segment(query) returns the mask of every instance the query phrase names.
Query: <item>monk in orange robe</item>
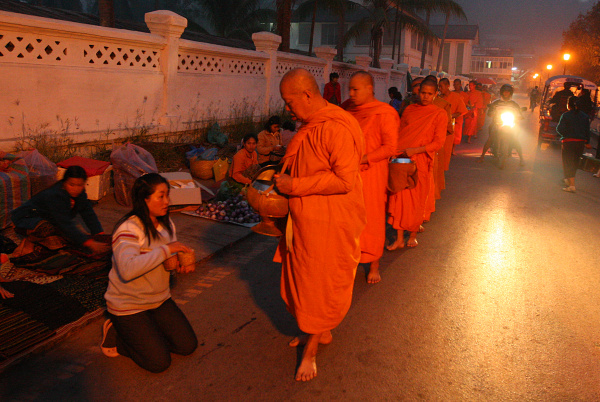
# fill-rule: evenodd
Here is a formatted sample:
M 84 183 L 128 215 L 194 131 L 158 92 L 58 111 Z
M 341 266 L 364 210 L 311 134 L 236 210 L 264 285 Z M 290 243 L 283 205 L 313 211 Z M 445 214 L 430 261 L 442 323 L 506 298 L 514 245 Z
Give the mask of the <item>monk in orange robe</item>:
M 468 111 L 468 108 L 466 113 L 456 118 L 455 122 L 454 131 L 455 136 L 454 137 L 454 145 L 460 144 L 462 140 L 463 131 L 464 127 L 464 117 Z M 463 101 L 464 105 L 466 110 L 466 105 L 468 101 L 468 93 L 463 90 L 462 86 L 462 82 L 460 79 L 456 79 L 453 81 L 454 89 L 453 93 L 454 93 L 460 96 Z
M 369 73 L 361 71 L 353 74 L 350 80 L 349 87 L 350 99 L 343 103 L 342 107 L 351 113 L 358 121 L 365 137 L 366 153 L 362 156 L 360 173 L 363 183 L 363 193 L 366 210 L 367 225 L 360 238 L 361 254 L 360 263 L 370 264 L 367 282 L 372 284 L 380 282 L 379 262 L 385 246 L 385 227 L 387 196 L 388 166 L 388 159 L 395 154 L 400 120 L 398 114 L 395 109 L 386 103 L 376 100 L 374 96 L 374 83 L 373 78 Z
M 436 195 L 435 198 L 439 200 L 441 190 L 445 189 L 445 178 L 444 174 L 446 162 L 446 153 L 445 149 L 446 143 L 446 139 L 449 135 L 449 130 L 451 133 L 452 127 L 451 104 L 444 99 L 440 96 L 436 95 L 433 104 L 441 108 L 446 111 L 448 120 L 446 134 L 443 140 L 444 141 L 442 147 L 437 153 L 438 167 L 435 174 L 436 180 L 435 182 L 436 186 L 435 191 Z
M 440 97 L 447 101 L 451 106 L 450 110 L 451 116 L 451 123 L 449 126 L 444 146 L 444 150 L 445 156 L 444 161 L 445 163 L 444 170 L 449 170 L 450 161 L 454 146 L 456 143 L 455 139 L 456 131 L 460 129 L 462 137 L 462 117 L 468 111 L 462 97 L 456 92 L 450 91 L 450 81 L 446 78 L 442 78 L 439 82 Z M 460 117 L 460 127 L 458 121 Z
M 491 102 L 491 96 L 489 92 L 487 92 L 487 87 L 477 83 L 477 90 L 481 92 L 482 97 L 483 107 L 479 114 L 478 123 L 478 132 L 484 127 L 485 123 L 486 115 L 488 106 Z
M 284 165 L 288 166 L 289 174 L 279 174 L 274 176 L 275 185 L 280 192 L 289 195 L 289 213 L 286 232 L 279 244 L 277 256 L 282 262 L 281 295 L 292 315 L 296 318 L 299 328 L 306 335 L 295 338 L 290 342 L 290 346 L 305 344 L 301 362 L 295 377 L 299 381 L 309 381 L 317 375 L 316 358 L 319 343 L 328 343 L 332 341 L 331 330 L 338 326 L 348 311 L 351 303 L 354 280 L 361 254 L 359 240 L 366 223 L 366 214 L 359 168 L 361 159 L 365 153 L 363 134 L 356 119 L 339 107 L 325 101 L 313 76 L 305 69 L 294 69 L 285 74 L 280 84 L 281 95 L 293 118 L 304 122 L 288 146 L 284 159 Z
M 439 133 L 440 136 L 444 134 L 444 136 L 435 140 L 443 145 L 435 153 L 433 164 L 433 168 L 431 173 L 430 188 L 428 195 L 423 218 L 424 222 L 429 222 L 431 218 L 431 214 L 435 211 L 435 201 L 441 198 L 441 192 L 445 187 L 444 164 L 445 166 L 445 152 L 444 147 L 446 135 L 451 123 L 451 115 L 450 113 L 451 107 L 449 103 L 436 94 L 433 104 L 444 110 L 446 112 L 448 124 L 446 132 L 444 133 Z M 422 226 L 419 231 L 425 231 Z M 437 79 L 433 82 L 437 85 Z
M 447 127 L 447 113 L 432 103 L 437 92 L 437 86 L 434 82 L 425 80 L 421 84 L 419 94 L 419 103 L 408 106 L 401 119 L 397 149 L 399 154 L 404 154 L 412 159 L 417 165 L 418 183 L 414 188 L 390 195 L 388 205 L 389 216 L 388 221 L 398 232 L 397 240 L 388 246 L 388 250 L 394 250 L 405 246 L 404 237 L 404 230 L 410 231 L 408 246 L 415 247 L 418 243 L 416 237 L 422 223 L 430 184 L 435 152 L 441 148 L 444 140 Z
M 471 143 L 471 137 L 476 137 L 478 130 L 478 122 L 479 116 L 483 109 L 483 98 L 481 92 L 476 89 L 476 81 L 470 81 L 469 84 L 468 101 L 466 102 L 469 112 L 465 116 L 465 134 L 468 136 L 467 143 Z

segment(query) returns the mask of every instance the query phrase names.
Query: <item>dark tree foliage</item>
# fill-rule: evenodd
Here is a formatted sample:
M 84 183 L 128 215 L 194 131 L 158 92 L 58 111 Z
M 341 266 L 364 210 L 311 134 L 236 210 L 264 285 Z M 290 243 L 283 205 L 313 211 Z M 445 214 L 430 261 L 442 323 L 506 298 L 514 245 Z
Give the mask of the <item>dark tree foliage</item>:
M 580 76 L 596 83 L 600 83 L 600 1 L 598 1 L 587 14 L 580 14 L 575 21 L 572 22 L 568 30 L 563 33 L 563 51 L 571 53 L 571 58 L 567 65 L 567 74 Z

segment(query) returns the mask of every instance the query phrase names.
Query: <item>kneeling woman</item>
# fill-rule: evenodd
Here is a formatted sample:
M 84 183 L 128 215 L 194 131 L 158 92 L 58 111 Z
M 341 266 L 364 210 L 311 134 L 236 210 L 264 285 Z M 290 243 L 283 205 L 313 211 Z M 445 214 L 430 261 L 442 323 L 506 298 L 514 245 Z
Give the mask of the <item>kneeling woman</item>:
M 177 241 L 175 228 L 168 215 L 169 193 L 168 181 L 156 173 L 149 173 L 138 178 L 133 185 L 133 209 L 117 223 L 113 236 L 113 264 L 109 276 L 109 284 L 105 297 L 110 318 L 104 324 L 103 331 L 102 352 L 111 358 L 120 355 L 129 357 L 146 370 L 157 373 L 165 370 L 171 365 L 171 354 L 190 355 L 197 348 L 197 338 L 189 322 L 182 312 L 171 298 L 169 284 L 170 273 L 164 269 L 163 262 L 178 252 L 190 252 L 190 249 Z M 185 273 L 194 271 L 194 265 L 186 267 L 178 267 L 176 272 Z

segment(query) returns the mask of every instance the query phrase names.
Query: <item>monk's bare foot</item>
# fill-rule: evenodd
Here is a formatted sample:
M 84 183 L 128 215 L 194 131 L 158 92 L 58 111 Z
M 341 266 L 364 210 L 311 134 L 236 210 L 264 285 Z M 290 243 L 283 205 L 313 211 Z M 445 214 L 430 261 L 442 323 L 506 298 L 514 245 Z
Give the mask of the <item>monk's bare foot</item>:
M 423 233 L 425 230 L 424 226 L 422 225 L 420 225 L 418 232 L 419 233 Z
M 386 246 L 386 248 L 388 251 L 392 251 L 400 248 L 404 248 L 405 246 L 404 238 L 402 237 L 403 238 L 398 238 L 395 242 Z
M 295 377 L 296 381 L 309 381 L 316 377 L 317 373 L 316 358 L 318 347 L 319 342 L 323 334 L 309 334 L 307 337 L 307 341 L 305 346 L 303 352 L 302 360 L 298 369 Z
M 411 232 L 407 245 L 408 247 L 413 248 L 417 246 L 418 244 L 418 242 L 416 236 L 417 233 L 415 232 Z
M 381 277 L 379 271 L 379 260 L 371 262 L 369 270 L 369 273 L 367 277 L 367 282 L 370 284 L 375 284 L 381 281 Z
M 294 347 L 306 345 L 309 335 L 305 334 L 301 335 L 293 338 L 288 344 L 290 347 Z M 326 345 L 331 343 L 332 341 L 332 336 L 331 331 L 327 331 L 323 333 L 322 333 L 319 340 L 319 344 L 321 344 Z
M 296 373 L 295 380 L 298 381 L 309 381 L 317 376 L 316 356 L 306 359 L 304 357 Z

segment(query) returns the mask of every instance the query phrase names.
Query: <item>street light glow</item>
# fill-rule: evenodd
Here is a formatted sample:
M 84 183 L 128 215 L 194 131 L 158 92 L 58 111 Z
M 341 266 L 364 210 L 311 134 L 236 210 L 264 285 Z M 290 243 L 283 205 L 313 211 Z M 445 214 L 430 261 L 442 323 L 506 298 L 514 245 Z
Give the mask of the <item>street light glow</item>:
M 516 67 L 512 67 L 512 70 L 515 71 L 519 68 Z
M 549 64 L 545 67 L 549 70 L 550 70 L 554 67 L 550 64 Z
M 563 55 L 563 59 L 566 61 L 568 61 L 570 58 L 570 54 L 566 53 Z
M 535 75 L 534 73 L 533 79 L 535 79 L 540 75 L 536 73 Z

